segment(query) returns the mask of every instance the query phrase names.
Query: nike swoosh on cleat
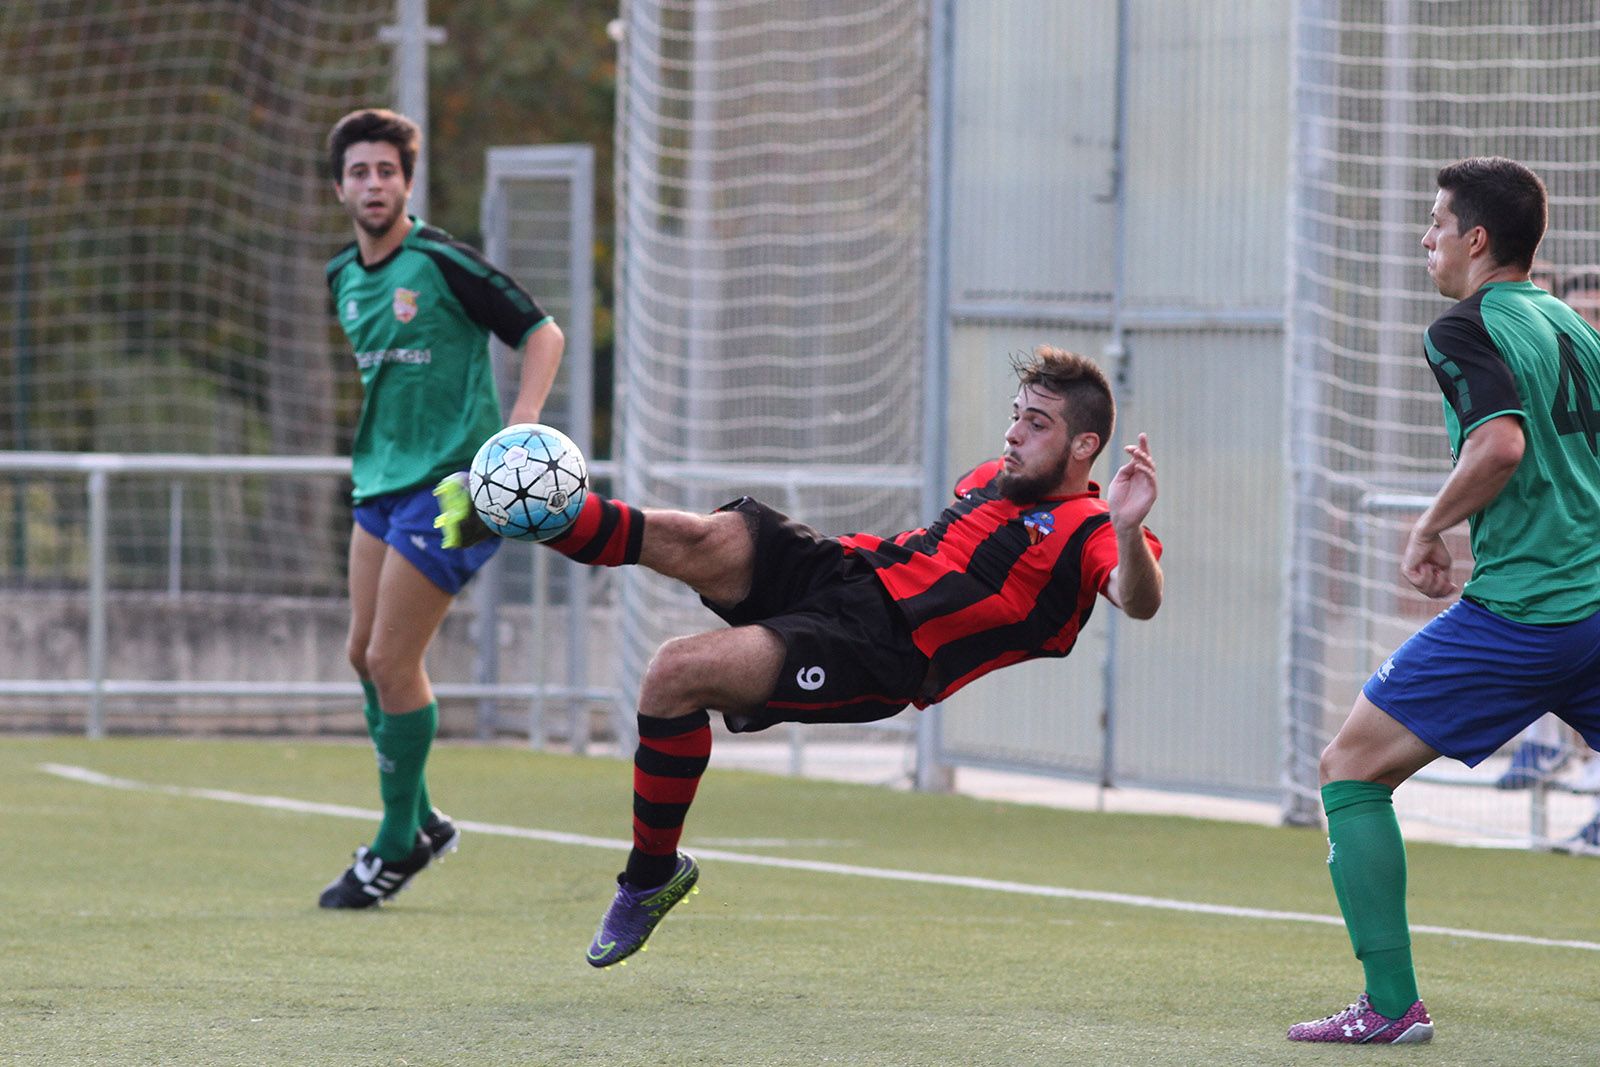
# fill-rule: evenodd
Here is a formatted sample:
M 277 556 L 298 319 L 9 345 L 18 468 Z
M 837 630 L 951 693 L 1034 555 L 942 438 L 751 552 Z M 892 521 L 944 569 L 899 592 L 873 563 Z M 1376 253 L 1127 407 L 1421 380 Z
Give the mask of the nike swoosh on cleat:
M 593 960 L 597 960 L 601 959 L 615 947 L 616 943 L 613 939 L 613 941 L 598 946 L 599 950 L 598 955 L 592 947 L 587 954 L 589 959 Z

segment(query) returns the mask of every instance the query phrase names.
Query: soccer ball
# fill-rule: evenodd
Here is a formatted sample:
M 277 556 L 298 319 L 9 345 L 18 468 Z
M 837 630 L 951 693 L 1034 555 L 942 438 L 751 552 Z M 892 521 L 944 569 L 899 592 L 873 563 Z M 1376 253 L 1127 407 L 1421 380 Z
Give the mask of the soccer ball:
M 559 536 L 574 525 L 587 494 L 587 470 L 585 460 L 577 445 L 561 432 L 542 424 L 515 424 L 499 431 L 481 446 L 469 467 L 468 486 L 475 511 L 501 537 L 539 542 Z

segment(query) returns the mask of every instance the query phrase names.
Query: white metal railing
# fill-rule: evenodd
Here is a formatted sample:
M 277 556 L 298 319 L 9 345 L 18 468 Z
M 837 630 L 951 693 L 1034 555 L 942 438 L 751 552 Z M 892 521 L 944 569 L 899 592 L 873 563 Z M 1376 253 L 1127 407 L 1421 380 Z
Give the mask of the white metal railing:
M 111 480 L 117 475 L 238 475 L 350 477 L 350 461 L 347 457 L 30 452 L 0 451 L 0 474 L 81 475 L 85 480 L 88 506 L 87 555 L 86 677 L 75 679 L 0 679 L 0 696 L 75 696 L 88 698 L 86 733 L 91 737 L 105 736 L 105 698 L 118 696 L 277 697 L 296 699 L 318 699 L 361 695 L 356 682 L 133 680 L 107 678 L 108 585 L 107 546 L 111 520 L 108 501 Z M 449 698 L 615 701 L 612 690 L 580 685 L 570 678 L 567 684 L 533 683 L 442 683 L 434 687 L 439 696 Z M 169 594 L 182 586 L 176 566 L 182 554 L 181 485 L 175 482 L 174 499 L 169 509 Z M 589 463 L 592 476 L 605 477 L 612 473 L 609 461 Z M 479 642 L 496 640 L 494 626 L 480 628 Z
M 288 700 L 361 698 L 357 682 L 319 682 L 119 679 L 107 676 L 108 604 L 110 589 L 107 546 L 112 524 L 109 503 L 111 481 L 118 476 L 257 475 L 287 477 L 350 477 L 350 461 L 347 457 L 29 452 L 0 452 L 0 474 L 78 475 L 84 479 L 88 501 L 86 676 L 62 679 L 0 679 L 0 696 L 77 697 L 87 700 L 86 736 L 105 737 L 107 698 L 167 697 L 270 698 Z M 686 484 L 713 482 L 779 490 L 786 511 L 797 513 L 807 489 L 832 486 L 918 489 L 924 477 L 920 468 L 905 466 L 812 465 L 808 467 L 730 463 L 649 463 L 645 475 Z M 564 684 L 543 677 L 531 682 L 437 682 L 434 691 L 445 699 L 529 701 L 529 740 L 542 745 L 544 702 L 561 701 L 571 706 L 575 748 L 584 742 L 577 732 L 582 707 L 587 703 L 613 704 L 624 722 L 623 695 L 615 685 L 593 686 L 570 673 Z M 174 480 L 168 510 L 168 596 L 181 594 L 182 483 Z M 937 717 L 925 714 L 910 720 L 893 719 L 866 725 L 875 730 L 918 737 L 918 767 L 935 757 Z M 532 594 L 535 617 L 545 610 L 550 588 L 544 576 L 545 553 L 536 553 Z M 804 772 L 805 743 L 800 727 L 788 729 L 791 774 Z M 589 461 L 593 480 L 613 478 L 616 472 L 612 461 Z M 479 627 L 479 644 L 497 640 L 496 625 Z

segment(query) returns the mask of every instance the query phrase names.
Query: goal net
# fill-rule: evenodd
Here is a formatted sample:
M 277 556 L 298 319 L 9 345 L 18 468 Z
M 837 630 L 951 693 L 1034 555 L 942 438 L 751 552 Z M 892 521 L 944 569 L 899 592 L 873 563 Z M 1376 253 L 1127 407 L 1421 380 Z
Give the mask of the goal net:
M 393 17 L 393 0 L 322 4 L 307 0 L 32 0 L 0 6 L 0 400 L 0 452 L 136 454 L 143 469 L 89 475 L 12 467 L 0 476 L 0 615 L 10 628 L 1 678 L 69 682 L 96 672 L 143 687 L 147 695 L 110 701 L 160 726 L 172 712 L 214 712 L 221 700 L 174 700 L 159 685 L 184 679 L 259 687 L 258 707 L 275 716 L 291 704 L 273 695 L 272 685 L 354 686 L 344 655 L 344 557 L 349 534 L 348 476 L 321 458 L 347 453 L 361 388 L 330 310 L 322 265 L 349 233 L 330 192 L 321 147 L 330 124 L 354 106 L 390 99 L 390 58 L 379 29 Z M 83 702 L 47 694 L 5 700 L 4 712 L 66 726 Z M 205 460 L 246 453 L 277 474 L 206 465 Z M 198 461 L 154 467 L 153 452 Z
M 919 501 L 923 336 L 926 24 L 919 0 L 629 0 L 623 6 L 623 71 L 619 120 L 618 457 L 621 496 L 636 504 L 708 510 L 747 492 L 829 533 L 915 526 Z M 636 679 L 649 652 L 666 636 L 706 628 L 716 621 L 679 589 L 630 568 L 623 580 L 628 675 Z
M 1551 219 L 1535 278 L 1579 304 L 1600 263 L 1600 89 L 1594 57 L 1600 54 L 1600 12 L 1579 0 L 1308 0 L 1300 4 L 1294 43 L 1295 168 L 1291 216 L 1290 388 L 1292 545 L 1287 788 L 1291 816 L 1308 822 L 1317 818 L 1317 759 L 1368 676 L 1397 644 L 1443 606 L 1413 593 L 1398 572 L 1399 555 L 1408 527 L 1450 470 L 1438 390 L 1421 354 L 1420 331 L 1450 305 L 1432 287 L 1419 244 L 1437 188 L 1434 178 L 1441 164 L 1470 155 L 1506 155 L 1531 165 L 1549 186 Z M 1490 788 L 1506 764 L 1498 758 L 1472 774 L 1458 764 L 1439 765 L 1395 797 L 1403 815 L 1448 825 L 1491 841 L 1561 836 L 1590 815 L 1593 800 L 1552 792 L 1548 807 Z M 1452 538 L 1460 581 L 1471 572 L 1463 528 Z
M 394 15 L 389 0 L 326 5 L 306 0 L 132 0 L 128 2 L 39 0 L 5 5 L 0 17 L 0 64 L 6 87 L 0 115 L 0 351 L 0 449 L 57 452 L 325 455 L 347 452 L 360 389 L 330 315 L 322 265 L 348 232 L 328 188 L 320 146 L 333 120 L 356 105 L 389 98 L 389 48 L 379 41 L 380 26 Z M 348 518 L 341 481 L 220 476 L 175 483 L 121 478 L 113 487 L 113 588 L 163 588 L 171 579 L 170 529 L 181 524 L 183 584 L 197 589 L 338 594 Z M 82 555 L 60 550 L 63 541 L 81 541 L 82 491 L 71 479 L 0 478 L 0 514 L 8 573 L 23 584 L 67 585 L 82 579 Z

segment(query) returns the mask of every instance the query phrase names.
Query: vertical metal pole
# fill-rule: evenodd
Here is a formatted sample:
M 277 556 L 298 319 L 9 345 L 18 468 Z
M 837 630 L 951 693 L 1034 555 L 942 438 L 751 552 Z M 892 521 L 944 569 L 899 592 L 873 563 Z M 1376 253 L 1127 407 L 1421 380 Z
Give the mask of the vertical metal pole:
M 503 550 L 496 552 L 474 578 L 470 593 L 474 621 L 473 636 L 475 645 L 474 676 L 476 683 L 488 685 L 497 684 L 500 678 L 499 627 L 507 569 Z M 480 219 L 485 255 L 493 264 L 504 264 L 506 257 L 507 221 L 502 188 L 498 181 L 492 157 L 486 161 L 485 184 L 481 202 Z M 477 700 L 475 732 L 478 741 L 491 741 L 498 729 L 499 700 L 486 695 Z M 497 386 L 504 386 L 504 377 L 496 369 Z M 502 388 L 501 402 L 504 409 L 505 396 Z M 491 340 L 491 346 L 499 346 L 498 340 Z
M 925 477 L 921 511 L 924 522 L 933 522 L 948 500 L 948 406 L 950 346 L 950 193 L 954 124 L 954 0 L 931 0 L 929 12 L 927 173 L 922 444 Z M 947 791 L 953 786 L 953 770 L 941 761 L 942 707 L 933 704 L 917 718 L 914 786 L 921 791 Z
M 1327 95 L 1302 92 L 1303 87 L 1323 87 L 1334 77 L 1332 61 L 1316 57 L 1338 54 L 1337 32 L 1323 28 L 1335 23 L 1329 0 L 1301 0 L 1291 15 L 1291 165 L 1285 269 L 1288 282 L 1285 348 L 1285 405 L 1288 421 L 1284 458 L 1288 477 L 1284 517 L 1286 554 L 1282 644 L 1285 693 L 1281 819 L 1285 825 L 1316 826 L 1322 820 L 1317 754 L 1321 745 L 1322 689 L 1321 667 L 1326 656 L 1326 618 L 1318 599 L 1321 593 L 1314 536 L 1327 481 L 1319 471 L 1317 438 L 1324 420 L 1318 413 L 1318 386 L 1311 374 L 1301 369 L 1301 363 L 1310 361 L 1315 332 L 1300 299 L 1302 260 L 1317 238 L 1303 218 L 1311 187 L 1325 167 L 1315 149 L 1327 136 L 1327 115 L 1312 108 L 1327 108 Z
M 531 747 L 543 749 L 547 741 L 546 708 L 546 694 L 549 683 L 548 642 L 534 638 L 534 675 L 532 696 L 529 713 L 529 737 Z M 535 630 L 542 628 L 542 623 L 549 618 L 549 553 L 540 547 L 536 547 L 532 553 L 532 625 Z M 573 753 L 580 752 L 578 738 L 569 738 Z
M 1412 77 L 1412 14 L 1410 0 L 1386 0 L 1383 35 L 1383 66 L 1382 185 L 1378 195 L 1379 231 L 1378 279 L 1376 427 L 1374 454 L 1380 477 L 1396 474 L 1395 459 L 1405 453 L 1399 444 L 1405 432 L 1401 417 L 1407 380 L 1406 370 L 1417 344 L 1406 311 L 1408 289 L 1420 263 L 1419 223 L 1411 201 L 1420 192 L 1411 185 L 1413 107 L 1410 93 Z
M 570 432 L 586 456 L 593 455 L 593 257 L 594 155 L 592 146 L 583 146 L 575 157 L 568 187 L 570 227 L 569 280 L 571 320 L 566 330 L 568 357 L 563 361 L 569 369 Z M 567 683 L 573 694 L 569 701 L 574 752 L 586 751 L 589 738 L 588 701 L 588 657 L 590 606 L 594 581 L 591 567 L 569 563 L 565 570 L 567 581 Z
M 1110 312 L 1111 336 L 1103 351 L 1112 379 L 1120 414 L 1125 416 L 1132 398 L 1131 362 L 1126 342 L 1124 311 L 1126 289 L 1127 230 L 1126 159 L 1128 126 L 1129 0 L 1118 0 L 1116 14 L 1116 53 L 1114 75 L 1114 124 L 1111 181 L 1114 219 L 1112 295 Z M 1099 786 L 1101 803 L 1105 789 L 1115 786 L 1115 752 L 1117 697 L 1117 662 L 1122 624 L 1121 612 L 1108 612 L 1107 642 L 1103 667 L 1102 750 Z M 1106 449 L 1113 468 L 1120 463 L 1122 418 L 1117 419 Z
M 1549 792 L 1549 782 L 1541 777 L 1536 779 L 1530 791 L 1530 847 L 1537 850 L 1549 850 L 1548 798 Z
M 607 26 L 608 35 L 616 45 L 616 118 L 613 131 L 612 197 L 614 206 L 613 313 L 615 399 L 612 408 L 612 453 L 617 466 L 612 491 L 626 500 L 642 501 L 643 473 L 631 460 L 630 442 L 623 429 L 632 410 L 641 404 L 636 392 L 625 388 L 634 332 L 631 304 L 633 300 L 629 266 L 634 255 L 630 216 L 634 210 L 628 173 L 647 154 L 642 124 L 632 120 L 632 103 L 636 64 L 631 23 L 633 0 L 620 0 L 619 17 Z M 612 718 L 618 753 L 626 757 L 636 747 L 636 722 L 633 699 L 639 676 L 628 655 L 631 642 L 639 630 L 628 614 L 641 601 L 638 576 L 622 575 L 615 580 L 615 596 L 620 609 L 608 635 L 616 643 L 619 667 L 613 680 Z
M 104 685 L 106 669 L 107 618 L 107 550 L 108 510 L 107 496 L 108 474 L 104 469 L 93 469 L 88 476 L 89 544 L 89 596 L 88 665 L 91 688 L 86 731 L 88 738 L 99 739 L 105 737 Z
M 442 28 L 427 26 L 427 0 L 396 0 L 396 23 L 380 30 L 380 41 L 394 45 L 395 107 L 418 125 L 422 138 L 421 148 L 414 167 L 410 211 L 417 216 L 426 219 L 429 208 L 428 185 L 429 127 L 427 51 L 428 45 L 442 43 L 446 39 Z
M 176 600 L 181 592 L 181 581 L 183 538 L 183 482 L 175 477 L 169 486 L 168 578 L 167 585 L 167 598 Z
M 802 777 L 804 773 L 805 753 L 805 738 L 799 723 L 790 722 L 787 731 L 789 750 L 789 764 L 788 773 L 794 777 Z M 797 480 L 792 473 L 786 478 L 783 486 L 784 512 L 789 515 L 797 515 L 800 504 L 800 492 Z
M 722 112 L 719 24 L 720 0 L 692 0 L 687 146 L 688 157 L 684 164 L 683 219 L 682 264 L 685 274 L 684 345 L 686 408 L 683 457 L 690 465 L 717 458 L 722 415 L 717 402 L 722 372 L 716 345 L 721 311 L 727 299 L 722 248 L 718 234 L 717 128 Z M 715 504 L 706 496 L 707 489 L 691 481 L 682 487 L 692 510 L 706 510 Z M 671 255 L 665 243 L 659 253 Z
M 13 382 L 14 424 L 14 448 L 23 451 L 29 449 L 30 363 L 29 289 L 31 240 L 28 221 L 24 219 L 19 221 L 17 231 L 15 314 L 14 334 L 16 349 L 15 372 Z M 24 577 L 27 563 L 26 480 L 19 475 L 13 478 L 12 517 L 12 564 L 17 576 Z
M 502 552 L 497 552 L 474 577 L 470 598 L 473 610 L 473 637 L 475 646 L 474 677 L 477 684 L 497 685 L 500 675 L 499 646 L 499 622 L 505 571 Z M 491 741 L 498 730 L 499 702 L 497 697 L 487 696 L 477 700 L 475 731 L 478 741 Z

